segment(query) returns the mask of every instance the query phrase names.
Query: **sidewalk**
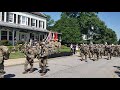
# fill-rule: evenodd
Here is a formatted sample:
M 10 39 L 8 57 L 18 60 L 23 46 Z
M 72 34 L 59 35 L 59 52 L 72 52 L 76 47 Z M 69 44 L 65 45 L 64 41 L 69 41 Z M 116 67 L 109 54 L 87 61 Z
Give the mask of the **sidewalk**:
M 25 59 L 27 58 L 19 58 L 17 59 L 11 59 L 5 60 L 4 64 L 5 66 L 5 67 L 17 65 L 21 65 L 25 63 Z M 39 59 L 34 59 L 34 62 L 37 62 L 38 60 Z
M 6 67 L 18 65 L 23 65 L 25 63 L 25 59 L 27 58 L 19 58 L 17 59 L 11 59 L 5 60 L 4 64 L 5 66 Z M 34 62 L 38 62 L 38 59 L 34 59 Z M 79 55 L 78 51 L 75 55 L 79 56 Z M 48 58 L 51 59 L 53 58 Z M 58 58 L 57 56 L 56 58 Z

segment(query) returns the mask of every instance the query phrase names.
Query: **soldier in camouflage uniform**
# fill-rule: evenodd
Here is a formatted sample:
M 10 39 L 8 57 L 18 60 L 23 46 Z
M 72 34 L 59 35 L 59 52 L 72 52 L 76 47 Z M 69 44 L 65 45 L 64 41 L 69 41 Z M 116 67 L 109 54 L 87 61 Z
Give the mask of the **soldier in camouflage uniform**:
M 0 47 L 0 78 L 3 78 L 2 74 L 3 76 L 5 74 L 4 67 L 4 62 L 3 55 L 3 51 Z
M 40 48 L 38 59 L 39 57 L 39 67 L 40 67 L 42 72 L 41 75 L 41 76 L 45 75 L 47 68 L 46 64 L 47 65 L 48 52 L 48 48 L 46 47 L 44 42 L 40 42 L 42 43 L 40 44 L 41 46 L 41 50 Z
M 9 58 L 10 53 L 9 52 L 8 48 L 5 46 L 0 46 L 0 78 L 4 78 L 5 77 L 1 75 L 3 75 L 7 72 L 4 71 L 4 60 L 8 60 Z
M 34 72 L 33 71 L 33 66 L 35 55 L 34 54 L 34 50 L 32 48 L 28 47 L 27 48 L 25 53 L 26 57 L 26 58 L 24 66 L 24 70 L 23 74 L 26 74 L 28 71 L 28 66 L 30 63 L 30 73 Z

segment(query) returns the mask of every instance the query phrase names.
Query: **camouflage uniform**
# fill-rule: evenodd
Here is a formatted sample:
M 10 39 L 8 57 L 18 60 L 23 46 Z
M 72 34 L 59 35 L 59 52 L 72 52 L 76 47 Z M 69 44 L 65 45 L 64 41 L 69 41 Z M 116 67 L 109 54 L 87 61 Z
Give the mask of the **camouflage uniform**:
M 5 74 L 4 67 L 4 60 L 3 51 L 0 47 L 0 78 L 3 78 L 2 74 L 3 76 Z
M 24 70 L 23 74 L 27 73 L 28 71 L 28 67 L 27 69 L 29 63 L 30 65 L 30 73 L 34 72 L 33 71 L 33 66 L 35 55 L 34 54 L 34 50 L 33 50 L 30 48 L 27 49 L 25 55 L 26 53 L 26 58 L 24 66 Z
M 48 55 L 48 48 L 44 45 L 46 44 L 41 43 L 41 48 L 39 52 L 39 57 L 38 55 L 39 59 L 39 67 L 40 67 L 42 72 L 41 75 L 42 77 L 46 72 L 46 68 L 48 67 L 46 67 Z

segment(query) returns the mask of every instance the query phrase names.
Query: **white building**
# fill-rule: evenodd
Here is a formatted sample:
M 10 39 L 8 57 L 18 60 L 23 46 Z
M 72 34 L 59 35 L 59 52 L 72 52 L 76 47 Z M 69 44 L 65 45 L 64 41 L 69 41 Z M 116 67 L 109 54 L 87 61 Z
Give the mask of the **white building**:
M 16 39 L 16 41 L 21 41 L 21 40 L 25 41 L 29 41 L 31 39 L 37 39 L 38 41 L 42 41 L 43 39 L 47 37 L 49 31 L 47 30 L 46 29 L 47 19 L 46 21 L 47 17 L 45 15 L 39 12 L 0 12 L 0 40 L 6 40 L 10 41 L 14 46 L 15 42 L 14 40 Z

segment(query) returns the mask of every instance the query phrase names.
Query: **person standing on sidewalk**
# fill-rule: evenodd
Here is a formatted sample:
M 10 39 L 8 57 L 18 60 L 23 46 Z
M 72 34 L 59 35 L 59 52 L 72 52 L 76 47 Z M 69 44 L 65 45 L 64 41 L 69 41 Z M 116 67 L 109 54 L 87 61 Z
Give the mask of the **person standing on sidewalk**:
M 74 43 L 73 48 L 73 54 L 76 54 L 76 45 Z

